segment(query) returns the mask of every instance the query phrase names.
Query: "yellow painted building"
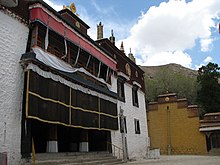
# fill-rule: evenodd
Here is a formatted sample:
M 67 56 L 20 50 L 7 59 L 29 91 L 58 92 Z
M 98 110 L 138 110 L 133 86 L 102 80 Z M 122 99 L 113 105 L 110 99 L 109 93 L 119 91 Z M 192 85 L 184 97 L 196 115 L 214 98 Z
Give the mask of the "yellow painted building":
M 149 103 L 148 108 L 148 126 L 150 141 L 151 148 L 159 148 L 161 154 L 203 154 L 207 153 L 206 140 L 205 135 L 199 132 L 200 122 L 199 124 L 199 119 L 198 106 L 194 105 L 189 106 L 186 99 L 177 99 L 177 96 L 174 92 L 169 94 L 159 95 L 158 97 L 158 101 Z

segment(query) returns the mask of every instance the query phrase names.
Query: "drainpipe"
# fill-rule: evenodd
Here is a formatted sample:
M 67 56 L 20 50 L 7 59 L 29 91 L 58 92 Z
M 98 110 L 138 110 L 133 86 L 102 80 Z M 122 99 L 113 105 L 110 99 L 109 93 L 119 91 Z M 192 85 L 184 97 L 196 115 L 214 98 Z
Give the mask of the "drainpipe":
M 171 155 L 171 135 L 170 120 L 170 110 L 168 105 L 167 108 L 167 144 L 168 142 L 167 147 L 167 154 L 170 155 Z
M 126 143 L 125 130 L 125 126 L 124 119 L 123 110 L 121 108 L 120 106 L 120 118 L 121 122 L 120 120 L 122 128 L 122 134 L 121 132 L 122 136 L 122 141 L 123 155 L 123 159 L 126 163 L 127 161 L 127 156 L 128 158 L 127 153 L 127 149 L 126 145 L 127 147 Z

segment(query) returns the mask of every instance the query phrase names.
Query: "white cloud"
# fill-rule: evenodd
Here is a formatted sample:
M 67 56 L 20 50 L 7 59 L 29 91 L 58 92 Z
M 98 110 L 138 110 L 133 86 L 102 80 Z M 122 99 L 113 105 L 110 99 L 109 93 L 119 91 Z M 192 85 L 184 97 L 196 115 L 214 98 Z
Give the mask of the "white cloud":
M 152 6 L 147 12 L 142 14 L 137 23 L 131 28 L 130 32 L 130 36 L 124 40 L 124 45 L 127 53 L 130 47 L 134 50 L 133 52 L 138 59 L 139 64 L 151 65 L 152 62 L 154 66 L 155 65 L 159 65 L 162 63 L 168 63 L 176 61 L 180 64 L 186 66 L 191 66 L 192 61 L 189 55 L 185 53 L 185 51 L 193 48 L 196 44 L 196 40 L 200 41 L 201 51 L 206 51 L 210 50 L 213 40 L 211 37 L 211 28 L 215 28 L 215 23 L 213 19 L 217 17 L 220 12 L 220 0 L 194 0 L 191 2 L 186 3 L 184 0 L 180 1 L 170 0 L 169 2 L 165 2 L 161 3 L 158 7 Z M 169 53 L 171 52 L 180 52 L 178 53 Z
M 203 60 L 204 63 L 208 63 L 212 61 L 212 57 L 209 56 L 207 57 Z
M 115 11 L 113 6 L 106 6 L 104 10 L 103 7 L 100 7 L 97 2 L 98 1 L 92 0 L 91 1 L 91 5 L 93 5 L 97 13 L 98 12 L 102 17 L 106 15 L 106 16 L 110 16 L 110 17 L 114 16 L 115 17 L 119 17 L 116 11 Z M 112 15 L 109 15 L 110 14 Z
M 213 59 L 211 58 L 213 57 L 207 56 L 200 65 L 196 65 L 195 68 L 196 66 L 196 70 L 197 70 L 203 66 L 207 65 L 210 61 L 211 63 Z
M 153 66 L 158 65 L 162 65 L 170 63 L 182 64 L 180 65 L 190 68 L 191 66 L 192 60 L 190 56 L 188 54 L 181 51 L 170 52 L 166 51 L 167 52 L 161 52 L 153 54 L 142 62 L 142 65 Z
M 202 52 L 206 52 L 211 50 L 212 46 L 213 39 L 211 38 L 207 38 L 209 39 L 202 39 L 200 40 L 201 50 Z
M 206 64 L 201 63 L 200 65 L 195 65 L 195 70 L 200 70 L 198 69 L 205 65 Z
M 63 9 L 63 5 L 61 5 L 54 3 L 50 0 L 42 0 L 45 2 L 50 6 L 57 11 L 59 11 Z

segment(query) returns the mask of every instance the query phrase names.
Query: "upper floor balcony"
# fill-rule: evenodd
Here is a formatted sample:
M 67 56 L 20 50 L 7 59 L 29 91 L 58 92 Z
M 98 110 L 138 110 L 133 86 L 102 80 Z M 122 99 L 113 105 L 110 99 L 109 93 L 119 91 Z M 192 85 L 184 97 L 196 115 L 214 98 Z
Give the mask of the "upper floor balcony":
M 96 43 L 86 34 L 80 32 L 77 28 L 70 24 L 60 14 L 55 11 L 51 11 L 49 10 L 41 4 L 37 3 L 32 5 L 29 7 L 30 13 L 31 29 L 29 47 L 31 51 L 33 47 L 39 47 L 46 52 L 54 56 L 75 68 L 80 68 L 82 67 L 86 70 L 91 74 L 99 79 L 103 79 L 106 83 L 111 84 L 111 76 L 116 70 L 116 60 L 107 52 Z

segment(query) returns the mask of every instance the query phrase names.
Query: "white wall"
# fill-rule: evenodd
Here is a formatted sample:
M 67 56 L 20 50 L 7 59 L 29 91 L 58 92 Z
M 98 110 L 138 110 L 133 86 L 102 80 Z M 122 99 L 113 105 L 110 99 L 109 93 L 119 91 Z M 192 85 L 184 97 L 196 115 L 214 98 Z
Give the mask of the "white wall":
M 23 71 L 19 63 L 21 54 L 25 53 L 28 35 L 29 30 L 28 27 L 21 23 L 19 21 L 0 11 L 0 152 L 7 152 L 8 156 L 8 165 L 15 165 L 19 164 L 21 155 L 20 153 L 21 135 L 21 119 L 23 90 L 23 86 L 24 76 Z
M 145 99 L 145 95 L 139 88 L 138 93 L 138 95 L 139 107 L 137 107 L 133 106 L 132 93 L 132 85 L 125 83 L 125 103 L 120 101 L 118 101 L 118 113 L 120 112 L 120 108 L 124 110 L 124 116 L 126 116 L 127 132 L 126 136 L 127 138 L 128 153 L 129 159 L 135 159 L 142 158 L 146 157 L 147 147 L 147 142 L 148 132 L 147 128 L 146 111 Z M 122 136 L 120 132 L 121 131 L 112 131 L 112 143 L 122 148 Z M 140 134 L 135 134 L 135 128 L 134 119 L 138 119 L 140 123 Z M 112 86 L 115 90 L 116 93 L 117 91 L 117 81 L 115 78 L 112 82 Z
M 117 131 L 111 131 L 111 136 L 112 144 L 113 144 L 121 148 L 123 148 L 122 145 L 122 136 L 119 130 Z M 116 93 L 117 93 L 117 78 L 113 76 L 112 76 L 111 80 L 112 84 L 111 88 L 112 87 L 110 90 Z M 119 116 L 120 109 L 118 108 L 118 104 L 117 102 L 117 106 L 118 116 Z M 117 148 L 115 151 L 116 152 L 116 156 L 119 157 L 118 152 L 119 152 Z M 119 126 L 119 122 L 118 120 L 118 124 Z M 119 128 L 120 130 L 120 125 Z M 121 155 L 122 157 L 122 152 Z M 122 158 L 121 156 L 120 158 Z

